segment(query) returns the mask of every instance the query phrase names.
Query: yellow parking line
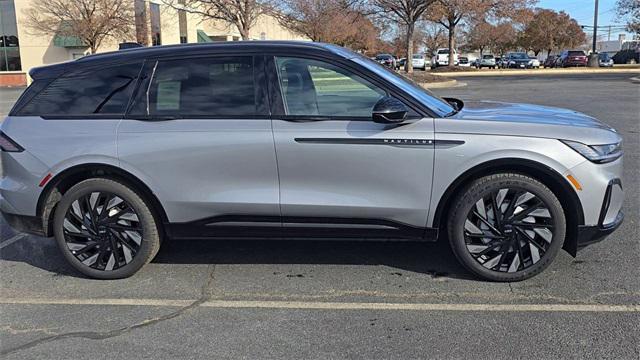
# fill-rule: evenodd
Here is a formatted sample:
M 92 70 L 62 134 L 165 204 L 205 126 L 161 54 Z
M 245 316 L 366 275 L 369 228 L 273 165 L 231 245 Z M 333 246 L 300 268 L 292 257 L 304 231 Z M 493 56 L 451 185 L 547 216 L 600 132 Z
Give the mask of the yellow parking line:
M 601 312 L 640 312 L 640 305 L 588 304 L 484 304 L 462 303 L 457 304 L 445 303 L 394 303 L 372 302 L 317 302 L 295 301 L 263 301 L 225 300 L 209 300 L 201 303 L 200 307 L 215 308 L 260 309 L 324 310 L 374 310 L 397 311 L 440 311 L 463 312 Z M 143 299 L 54 299 L 34 298 L 30 299 L 16 298 L 0 298 L 0 304 L 43 305 L 91 305 L 132 306 L 149 306 L 182 307 L 192 304 L 197 300 Z

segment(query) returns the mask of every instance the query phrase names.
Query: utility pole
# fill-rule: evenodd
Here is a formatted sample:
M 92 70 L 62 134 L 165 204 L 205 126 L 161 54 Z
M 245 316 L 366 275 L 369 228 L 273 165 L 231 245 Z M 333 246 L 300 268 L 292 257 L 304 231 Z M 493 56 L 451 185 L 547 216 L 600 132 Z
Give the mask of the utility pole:
M 596 52 L 597 40 L 598 17 L 598 0 L 595 0 L 594 20 L 593 33 L 592 52 L 589 57 L 589 60 L 588 65 L 591 67 L 599 67 L 598 56 Z
M 608 36 L 607 38 L 609 42 L 611 39 L 611 25 L 609 25 L 608 28 Z

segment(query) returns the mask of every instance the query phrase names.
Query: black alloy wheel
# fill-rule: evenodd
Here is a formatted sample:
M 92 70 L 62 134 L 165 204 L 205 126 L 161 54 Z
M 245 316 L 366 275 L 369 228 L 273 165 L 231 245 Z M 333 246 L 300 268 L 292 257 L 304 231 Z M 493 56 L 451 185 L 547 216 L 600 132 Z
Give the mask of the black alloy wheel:
M 97 270 L 110 271 L 120 268 L 131 262 L 139 251 L 144 234 L 138 215 L 134 209 L 126 201 L 112 193 L 95 191 L 84 195 L 72 202 L 71 206 L 67 211 L 64 221 L 64 234 L 66 245 L 74 256 L 85 265 Z
M 158 224 L 161 224 L 143 196 L 127 184 L 118 180 L 103 178 L 93 178 L 78 183 L 65 192 L 55 209 L 53 229 L 58 246 L 66 259 L 76 270 L 89 277 L 101 279 L 117 279 L 131 276 L 152 260 L 159 250 L 161 239 Z
M 503 188 L 489 193 L 479 199 L 467 215 L 464 234 L 467 249 L 477 262 L 487 269 L 503 272 L 514 272 L 522 270 L 536 264 L 546 252 L 553 240 L 554 221 L 548 208 L 541 199 L 530 192 L 524 190 L 509 188 Z
M 563 245 L 566 231 L 566 220 L 563 208 L 555 194 L 546 186 L 537 180 L 527 175 L 514 173 L 500 173 L 480 178 L 472 182 L 456 198 L 449 213 L 448 224 L 449 240 L 454 254 L 465 267 L 476 275 L 486 280 L 495 281 L 520 281 L 536 275 L 546 268 L 553 260 Z

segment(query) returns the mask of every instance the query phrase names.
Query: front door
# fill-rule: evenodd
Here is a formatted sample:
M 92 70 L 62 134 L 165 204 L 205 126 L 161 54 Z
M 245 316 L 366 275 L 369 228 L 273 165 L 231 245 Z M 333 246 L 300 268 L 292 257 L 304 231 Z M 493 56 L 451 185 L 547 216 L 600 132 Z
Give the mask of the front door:
M 371 111 L 377 101 L 390 93 L 385 89 L 342 65 L 336 65 L 326 61 L 300 57 L 274 57 L 270 63 L 273 74 L 279 80 L 270 82 L 283 104 L 272 104 L 273 124 L 280 185 L 280 200 L 285 234 L 304 237 L 359 237 L 420 238 L 424 237 L 432 181 L 434 125 L 432 118 L 420 119 L 416 112 L 411 113 L 415 119 L 405 124 L 393 125 L 376 123 L 371 120 Z

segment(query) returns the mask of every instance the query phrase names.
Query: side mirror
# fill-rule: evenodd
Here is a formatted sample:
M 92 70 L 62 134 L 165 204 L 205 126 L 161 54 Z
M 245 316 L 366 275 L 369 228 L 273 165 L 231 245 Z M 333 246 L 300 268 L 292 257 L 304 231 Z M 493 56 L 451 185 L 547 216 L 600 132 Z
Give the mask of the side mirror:
M 380 99 L 374 106 L 372 112 L 372 120 L 377 123 L 390 124 L 403 122 L 406 118 L 408 111 L 405 105 L 400 101 L 392 97 L 387 96 Z
M 449 103 L 454 109 L 458 111 L 462 109 L 464 107 L 464 103 L 462 100 L 454 98 L 450 98 L 444 97 L 446 98 L 442 98 Z

